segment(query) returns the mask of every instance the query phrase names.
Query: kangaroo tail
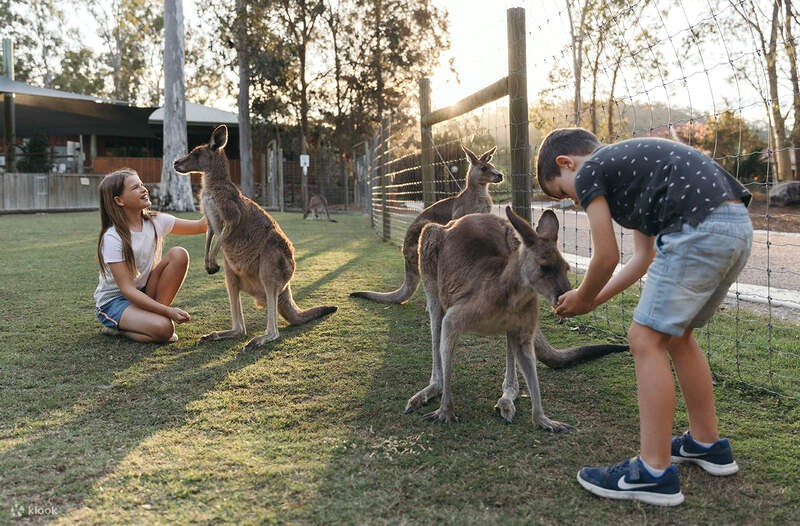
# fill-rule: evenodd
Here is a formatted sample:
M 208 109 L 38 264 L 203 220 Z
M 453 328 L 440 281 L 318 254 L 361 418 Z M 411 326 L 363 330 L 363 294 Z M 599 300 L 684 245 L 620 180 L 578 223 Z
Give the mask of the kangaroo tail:
M 401 287 L 393 291 L 384 293 L 369 291 L 364 291 L 352 292 L 349 296 L 367 299 L 379 303 L 390 304 L 399 304 L 408 300 L 417 289 L 420 279 L 419 272 L 407 266 L 404 281 Z
M 577 363 L 592 360 L 611 353 L 627 351 L 630 348 L 626 345 L 605 344 L 582 346 L 565 349 L 557 349 L 552 346 L 541 332 L 539 328 L 537 328 L 534 339 L 534 345 L 536 358 L 541 362 L 551 368 L 561 368 L 573 365 Z
M 290 286 L 287 284 L 286 288 L 279 294 L 278 307 L 279 312 L 291 325 L 297 325 L 306 323 L 337 311 L 337 306 L 320 306 L 302 310 L 298 307 L 293 298 Z

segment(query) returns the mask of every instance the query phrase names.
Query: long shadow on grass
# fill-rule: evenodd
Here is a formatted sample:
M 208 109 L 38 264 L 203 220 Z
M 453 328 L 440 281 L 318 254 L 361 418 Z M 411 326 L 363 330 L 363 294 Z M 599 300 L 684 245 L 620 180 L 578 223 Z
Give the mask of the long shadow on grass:
M 35 504 L 47 500 L 50 505 L 78 505 L 93 491 L 92 484 L 112 471 L 123 458 L 143 440 L 162 429 L 181 426 L 188 419 L 187 404 L 198 398 L 232 372 L 252 364 L 271 350 L 269 346 L 258 352 L 237 352 L 242 345 L 230 342 L 192 347 L 182 352 L 176 349 L 136 344 L 120 345 L 120 349 L 139 359 L 127 360 L 120 371 L 114 371 L 111 364 L 98 360 L 92 366 L 99 368 L 109 366 L 109 372 L 104 375 L 108 385 L 100 386 L 86 385 L 87 397 L 73 402 L 72 415 L 62 423 L 36 432 L 14 447 L 0 454 L 3 491 L 9 502 L 12 497 L 20 502 Z M 56 391 L 60 378 L 45 378 Z M 93 337 L 86 337 L 85 346 L 96 345 Z M 220 356 L 229 353 L 229 360 L 219 360 Z M 208 366 L 214 360 L 218 365 Z
M 241 352 L 243 343 L 260 331 L 252 329 L 246 338 L 185 347 L 142 345 L 119 339 L 110 340 L 97 334 L 80 336 L 80 341 L 69 343 L 71 349 L 90 349 L 89 353 L 76 356 L 61 356 L 62 360 L 82 362 L 81 369 L 95 371 L 90 382 L 79 377 L 66 381 L 72 385 L 61 397 L 58 391 L 65 381 L 56 374 L 37 378 L 37 384 L 53 386 L 51 395 L 58 400 L 58 419 L 43 412 L 39 421 L 51 423 L 44 425 L 28 422 L 8 423 L 10 430 L 21 425 L 27 429 L 13 437 L 15 445 L 0 453 L 0 501 L 71 508 L 80 506 L 95 490 L 94 484 L 113 471 L 118 464 L 143 441 L 162 430 L 182 427 L 191 416 L 186 404 L 199 399 L 228 376 L 268 356 L 273 348 L 270 344 L 252 352 Z M 326 321 L 320 320 L 302 326 L 282 328 L 279 343 L 288 343 Z M 8 510 L 5 505 L 0 511 L 0 520 Z M 109 346 L 98 344 L 98 338 Z
M 543 517 L 558 517 L 552 510 L 538 516 L 535 494 L 549 499 L 548 507 L 561 506 L 572 497 L 557 497 L 559 493 L 584 497 L 576 487 L 570 451 L 576 450 L 580 435 L 551 434 L 532 427 L 530 398 L 519 398 L 513 425 L 506 425 L 492 410 L 501 393 L 504 365 L 505 337 L 464 336 L 457 346 L 453 379 L 454 406 L 461 423 L 441 425 L 423 421 L 422 415 L 439 407 L 438 397 L 415 414 L 402 414 L 408 398 L 428 383 L 430 372 L 430 338 L 423 294 L 417 294 L 408 304 L 387 306 L 358 300 L 350 300 L 367 317 L 378 318 L 387 333 L 375 335 L 373 346 L 363 351 L 370 354 L 352 360 L 350 373 L 369 386 L 363 399 L 351 401 L 358 411 L 343 411 L 339 420 L 352 432 L 330 454 L 328 465 L 310 508 L 298 511 L 298 520 L 316 523 L 429 523 L 478 524 L 535 523 Z M 541 367 L 539 374 L 545 411 L 549 417 L 582 427 L 585 407 L 570 397 L 571 386 L 585 381 L 586 367 L 582 365 L 560 372 Z M 370 361 L 378 365 L 363 369 L 363 364 Z

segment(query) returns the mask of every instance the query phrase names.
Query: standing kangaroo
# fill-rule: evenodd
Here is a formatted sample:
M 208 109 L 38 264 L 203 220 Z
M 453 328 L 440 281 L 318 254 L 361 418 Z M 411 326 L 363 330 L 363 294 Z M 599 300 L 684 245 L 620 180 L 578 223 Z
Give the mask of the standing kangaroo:
M 382 303 L 399 304 L 409 299 L 417 289 L 420 278 L 418 266 L 418 241 L 423 227 L 429 223 L 445 224 L 452 220 L 471 213 L 487 213 L 491 211 L 492 201 L 488 191 L 488 184 L 501 182 L 504 176 L 490 162 L 496 150 L 496 146 L 478 157 L 466 147 L 462 146 L 470 165 L 466 180 L 466 187 L 458 194 L 438 201 L 423 210 L 415 219 L 407 229 L 402 249 L 405 263 L 405 275 L 403 285 L 394 291 L 385 293 L 366 291 L 352 292 L 350 296 L 363 298 Z
M 495 407 L 507 422 L 511 422 L 516 411 L 514 403 L 519 391 L 515 363 L 519 363 L 531 396 L 534 425 L 550 431 L 568 431 L 570 426 L 550 419 L 544 414 L 535 362 L 534 335 L 537 331 L 539 306 L 537 294 L 542 294 L 554 305 L 559 296 L 571 288 L 567 276 L 569 266 L 557 248 L 558 220 L 552 211 L 546 210 L 539 221 L 536 231 L 508 206 L 506 213 L 510 222 L 490 214 L 468 215 L 445 226 L 429 224 L 422 231 L 419 250 L 420 268 L 430 319 L 433 365 L 429 385 L 409 399 L 405 412 L 410 413 L 441 393 L 441 404 L 437 410 L 425 415 L 426 419 L 447 422 L 456 420 L 451 391 L 454 346 L 462 333 L 473 332 L 484 334 L 507 333 L 506 370 L 502 395 Z
M 205 249 L 205 269 L 210 275 L 220 270 L 215 257 L 222 247 L 225 264 L 225 280 L 231 312 L 232 326 L 230 330 L 210 333 L 201 338 L 200 342 L 240 337 L 246 332 L 239 291 L 243 291 L 253 296 L 258 306 L 267 306 L 267 328 L 264 335 L 250 340 L 245 347 L 245 351 L 279 338 L 277 319 L 278 312 L 292 325 L 305 323 L 336 311 L 336 306 L 322 306 L 300 311 L 292 296 L 290 282 L 296 268 L 293 246 L 276 221 L 253 201 L 243 195 L 230 178 L 228 160 L 224 150 L 228 137 L 227 126 L 221 125 L 214 130 L 208 144 L 197 146 L 187 155 L 174 161 L 176 173 L 202 173 L 201 203 L 208 222 Z
M 502 182 L 503 175 L 490 163 L 497 147 L 491 149 L 478 157 L 466 147 L 461 145 L 470 165 L 466 180 L 466 188 L 457 195 L 440 200 L 423 210 L 407 229 L 402 249 L 405 263 L 405 277 L 402 286 L 395 291 L 384 293 L 368 291 L 352 292 L 350 296 L 363 298 L 378 302 L 399 304 L 409 299 L 417 289 L 420 279 L 418 263 L 418 247 L 420 235 L 424 227 L 429 224 L 444 225 L 467 214 L 492 212 L 492 200 L 488 190 L 488 184 Z M 578 362 L 590 360 L 614 352 L 626 351 L 629 347 L 622 345 L 595 345 L 561 349 L 554 348 L 547 340 L 538 328 L 534 335 L 537 359 L 551 368 L 562 368 Z
M 337 222 L 336 220 L 331 218 L 328 209 L 327 199 L 321 194 L 313 194 L 309 199 L 308 203 L 307 203 L 303 213 L 303 219 L 306 219 L 310 214 L 313 219 L 321 219 L 323 211 L 329 222 Z

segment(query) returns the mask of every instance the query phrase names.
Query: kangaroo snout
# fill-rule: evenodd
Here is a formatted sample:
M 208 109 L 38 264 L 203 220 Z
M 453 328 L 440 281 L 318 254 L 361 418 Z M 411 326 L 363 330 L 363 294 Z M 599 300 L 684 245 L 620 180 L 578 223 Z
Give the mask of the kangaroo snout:
M 503 179 L 503 174 L 499 172 L 494 172 L 493 174 L 492 183 L 498 183 L 502 181 Z

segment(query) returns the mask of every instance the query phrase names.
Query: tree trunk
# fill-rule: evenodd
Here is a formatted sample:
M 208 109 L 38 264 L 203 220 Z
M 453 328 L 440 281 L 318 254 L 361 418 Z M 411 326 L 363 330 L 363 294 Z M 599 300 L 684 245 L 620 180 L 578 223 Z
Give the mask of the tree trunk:
M 252 149 L 252 137 L 249 116 L 249 75 L 250 71 L 247 32 L 248 24 L 245 6 L 246 0 L 236 0 L 237 24 L 237 53 L 239 72 L 239 93 L 237 101 L 238 107 L 240 171 L 240 185 L 242 193 L 249 198 L 254 198 L 254 175 Z
M 778 181 L 783 181 L 791 179 L 791 164 L 789 156 L 785 119 L 782 113 L 780 105 L 777 60 L 777 44 L 779 20 L 779 6 L 776 1 L 773 8 L 773 12 L 768 50 L 765 54 L 767 69 L 769 93 L 771 103 L 773 126 L 774 148 L 776 167 L 776 176 Z
M 184 30 L 182 0 L 165 0 L 165 54 L 164 58 L 165 94 L 163 133 L 163 156 L 161 180 L 161 208 L 173 211 L 195 211 L 190 179 L 188 176 L 175 173 L 172 162 L 187 151 L 187 136 L 185 102 L 184 67 Z
M 570 0 L 566 0 L 567 12 L 570 25 L 570 31 L 573 62 L 574 86 L 573 117 L 575 126 L 580 126 L 582 105 L 581 93 L 583 58 L 583 42 L 585 27 L 586 16 L 589 9 L 589 0 L 582 6 L 578 3 L 580 14 L 580 21 L 576 29 L 570 2 Z
M 800 161 L 800 84 L 797 61 L 797 48 L 793 33 L 793 24 L 794 16 L 791 0 L 783 0 L 785 7 L 785 42 L 786 52 L 789 59 L 791 81 L 793 97 L 793 106 L 794 120 L 791 135 L 791 144 L 795 167 L 794 166 L 793 176 L 795 180 L 800 180 L 800 170 L 798 170 L 798 161 Z

